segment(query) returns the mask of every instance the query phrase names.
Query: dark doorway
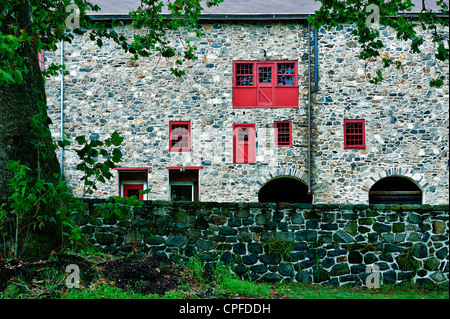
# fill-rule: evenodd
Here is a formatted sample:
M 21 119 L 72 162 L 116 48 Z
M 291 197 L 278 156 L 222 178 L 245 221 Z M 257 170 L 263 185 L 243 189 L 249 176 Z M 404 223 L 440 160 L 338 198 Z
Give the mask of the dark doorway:
M 301 181 L 293 178 L 287 177 L 280 177 L 272 180 L 266 183 L 260 190 L 258 194 L 258 198 L 259 202 L 273 202 L 277 203 L 281 202 L 296 203 L 312 203 L 312 195 L 308 193 L 308 187 Z
M 403 177 L 397 176 L 390 176 L 392 177 L 387 177 L 380 180 L 373 185 L 369 192 L 369 204 L 422 204 L 422 192 L 418 186 L 413 182 Z
M 184 171 L 178 170 L 170 170 L 169 173 L 170 200 L 175 201 L 199 201 L 199 169 L 189 169 Z

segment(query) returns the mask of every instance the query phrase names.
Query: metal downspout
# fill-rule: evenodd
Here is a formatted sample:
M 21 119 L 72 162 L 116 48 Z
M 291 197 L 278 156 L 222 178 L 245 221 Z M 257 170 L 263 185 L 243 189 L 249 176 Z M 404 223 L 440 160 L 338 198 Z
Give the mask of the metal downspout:
M 61 102 L 60 100 L 61 104 L 60 106 L 61 110 L 61 126 L 60 130 L 61 134 L 61 140 L 65 139 L 64 138 L 64 86 L 64 70 L 61 70 L 61 98 L 60 96 Z M 60 159 L 60 174 L 62 178 L 63 176 L 64 168 L 63 164 L 64 154 L 64 150 L 65 149 L 61 148 Z M 65 64 L 64 63 L 64 42 L 62 39 L 61 44 L 61 65 Z
M 314 30 L 314 71 L 315 69 L 314 76 L 314 84 L 315 82 L 314 92 L 317 92 L 318 90 L 318 30 Z
M 309 22 L 308 25 L 308 66 L 309 64 L 308 71 L 308 194 L 312 194 L 311 182 L 312 178 L 311 177 L 311 122 L 311 36 L 310 34 L 311 30 L 311 26 Z

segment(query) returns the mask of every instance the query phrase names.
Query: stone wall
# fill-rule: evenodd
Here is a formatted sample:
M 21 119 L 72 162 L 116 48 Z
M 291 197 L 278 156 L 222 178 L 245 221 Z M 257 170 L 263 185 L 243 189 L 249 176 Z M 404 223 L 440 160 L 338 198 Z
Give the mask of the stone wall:
M 200 40 L 185 32 L 181 34 L 197 47 L 198 61 L 187 61 L 185 65 L 186 75 L 179 79 L 170 74 L 169 69 L 174 66 L 174 61 L 155 56 L 140 59 L 135 63 L 129 61 L 130 55 L 124 54 L 117 45 L 107 41 L 101 49 L 89 41 L 88 32 L 83 36 L 76 37 L 71 44 L 65 44 L 65 61 L 69 75 L 65 76 L 65 92 L 64 131 L 72 136 L 84 135 L 89 139 L 104 139 L 116 129 L 124 138 L 122 150 L 124 155 L 122 167 L 152 167 L 148 182 L 152 191 L 149 199 L 169 200 L 169 177 L 166 167 L 193 166 L 204 166 L 200 173 L 200 201 L 258 201 L 258 190 L 271 176 L 289 175 L 306 181 L 307 171 L 307 68 L 305 57 L 307 40 L 304 25 L 285 23 L 263 23 L 246 23 L 203 24 L 202 28 L 207 35 Z M 299 64 L 300 108 L 262 109 L 233 109 L 232 104 L 232 65 L 234 60 L 298 60 L 303 56 L 303 61 Z M 256 164 L 233 164 L 232 128 L 234 123 L 256 123 Z M 188 152 L 169 152 L 169 121 L 191 121 L 192 150 Z M 60 136 L 60 77 L 54 77 L 47 82 L 49 112 L 54 124 L 53 129 L 55 138 Z M 292 120 L 293 124 L 293 148 L 274 148 L 274 121 Z M 65 174 L 76 193 L 80 194 L 82 189 L 78 182 L 79 174 L 75 169 L 78 158 L 70 149 L 65 154 L 64 160 Z M 105 197 L 118 194 L 118 179 L 100 186 L 94 197 Z M 138 32 L 128 25 L 116 31 L 131 36 Z M 47 54 L 47 62 L 60 61 L 60 51 Z M 179 35 L 174 33 L 174 43 Z
M 306 25 L 304 21 L 237 22 L 223 21 L 219 23 L 199 23 L 206 36 L 200 40 L 185 32 L 181 32 L 197 49 L 198 61 L 185 63 L 186 75 L 179 80 L 169 73 L 174 61 L 154 56 L 131 62 L 118 45 L 106 41 L 101 49 L 89 40 L 89 31 L 65 45 L 64 60 L 69 74 L 64 77 L 64 132 L 73 136 L 84 135 L 89 139 L 105 139 L 116 129 L 124 138 L 122 167 L 153 167 L 148 176 L 149 200 L 169 200 L 169 176 L 166 166 L 203 166 L 199 173 L 199 201 L 258 202 L 258 192 L 265 183 L 278 176 L 286 176 L 308 182 L 308 57 Z M 319 89 L 313 93 L 312 118 L 312 173 L 313 203 L 368 204 L 368 192 L 371 186 L 383 177 L 395 175 L 404 176 L 418 185 L 422 191 L 424 204 L 449 204 L 448 147 L 448 63 L 437 66 L 431 44 L 420 54 L 410 53 L 408 43 L 398 42 L 391 30 L 379 28 L 387 47 L 383 54 L 403 62 L 404 66 L 399 70 L 392 68 L 385 70 L 383 84 L 371 85 L 364 75 L 381 64 L 379 60 L 366 66 L 358 59 L 359 49 L 351 34 L 352 25 L 319 31 L 318 49 Z M 233 109 L 232 104 L 232 63 L 236 60 L 298 60 L 299 88 L 299 109 Z M 256 123 L 256 164 L 234 164 L 232 158 L 232 127 L 233 123 Z M 191 121 L 192 151 L 180 153 L 168 152 L 169 122 L 173 120 Z M 349 118 L 366 119 L 366 150 L 349 150 L 343 148 L 343 120 Z M 46 84 L 49 112 L 54 124 L 52 128 L 55 139 L 60 138 L 61 120 L 61 85 L 59 76 L 48 80 Z M 293 147 L 274 148 L 273 123 L 279 120 L 293 121 Z M 75 168 L 78 160 L 74 152 L 69 148 L 64 155 L 64 174 L 76 193 L 81 194 L 80 175 Z M 119 193 L 119 182 L 118 178 L 100 186 L 94 197 L 108 197 Z M 428 83 L 441 66 L 447 81 L 442 88 L 431 88 Z M 46 64 L 60 61 L 61 50 L 46 53 Z M 134 30 L 128 24 L 116 31 L 131 36 L 146 30 Z M 172 42 L 182 45 L 174 34 Z M 425 35 L 426 43 L 430 41 L 431 33 Z
M 368 275 L 367 266 L 378 266 L 381 284 L 394 284 L 409 281 L 419 284 L 448 284 L 449 272 L 449 205 L 337 205 L 236 203 L 196 202 L 144 201 L 144 206 L 118 219 L 103 220 L 94 217 L 82 224 L 82 228 L 90 242 L 106 251 L 118 254 L 126 254 L 136 249 L 141 252 L 166 254 L 175 260 L 181 256 L 185 258 L 196 255 L 205 263 L 221 260 L 232 263 L 234 271 L 240 276 L 269 281 L 311 282 L 336 286 L 340 285 L 363 286 Z M 90 200 L 91 211 L 102 200 Z
M 438 63 L 434 57 L 432 38 L 432 33 L 422 33 L 425 43 L 420 54 L 411 53 L 409 42 L 398 42 L 391 29 L 383 26 L 379 27 L 380 37 L 386 45 L 380 58 L 367 64 L 358 58 L 360 50 L 354 38 L 349 34 L 355 26 L 347 25 L 329 30 L 319 30 L 319 91 L 313 94 L 314 126 L 313 142 L 314 192 L 320 203 L 368 203 L 368 192 L 375 182 L 387 176 L 402 176 L 414 182 L 423 192 L 423 204 L 447 204 L 449 200 L 448 167 L 449 123 L 448 119 L 449 89 L 448 82 L 441 88 L 432 88 L 429 84 L 430 79 L 436 78 L 441 65 L 443 74 L 449 75 L 448 63 Z M 343 125 L 344 119 L 365 119 L 366 137 L 366 148 L 361 150 L 343 149 Z M 369 73 L 374 74 L 377 67 L 383 70 L 383 83 L 379 85 L 370 84 L 365 76 Z M 398 70 L 394 67 L 382 68 L 382 57 L 389 57 L 402 63 L 402 67 Z M 441 29 L 442 34 L 448 34 L 448 30 Z

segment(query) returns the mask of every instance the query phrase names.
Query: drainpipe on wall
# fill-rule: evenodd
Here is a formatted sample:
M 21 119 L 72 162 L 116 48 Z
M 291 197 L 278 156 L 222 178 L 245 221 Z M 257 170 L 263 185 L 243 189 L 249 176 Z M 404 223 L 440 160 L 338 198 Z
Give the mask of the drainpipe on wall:
M 308 194 L 312 194 L 311 183 L 311 129 L 311 38 L 310 34 L 311 30 L 311 26 L 309 22 L 308 24 Z
M 314 92 L 317 92 L 318 90 L 318 30 L 314 30 L 314 71 L 315 69 L 314 76 L 314 81 L 315 85 Z
M 64 126 L 63 128 L 64 122 L 64 70 L 61 70 L 61 106 L 60 104 L 61 112 L 61 130 L 60 128 L 61 134 L 61 140 L 65 139 L 64 138 Z M 61 148 L 60 159 L 60 174 L 62 178 L 63 176 L 63 168 L 64 150 L 65 149 Z M 65 64 L 64 63 L 64 42 L 62 39 L 61 44 L 61 65 Z

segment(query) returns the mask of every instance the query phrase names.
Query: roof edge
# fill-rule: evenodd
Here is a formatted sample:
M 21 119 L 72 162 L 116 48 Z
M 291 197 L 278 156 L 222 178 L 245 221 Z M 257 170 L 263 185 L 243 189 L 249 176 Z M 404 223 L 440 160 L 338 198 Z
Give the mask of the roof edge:
M 248 21 L 257 20 L 306 20 L 308 16 L 315 15 L 312 13 L 310 14 L 204 14 L 199 16 L 199 21 L 206 20 L 221 20 L 219 21 L 228 20 L 250 20 Z M 120 20 L 133 20 L 133 18 L 128 15 L 111 13 L 112 14 L 89 14 L 89 18 L 90 17 L 95 20 L 109 20 L 113 19 Z M 160 15 L 164 17 L 168 17 L 171 15 L 165 14 Z
M 290 14 L 286 14 L 281 14 L 201 14 L 199 17 L 199 21 L 272 21 L 295 20 L 307 20 L 308 17 L 314 15 L 314 13 Z M 130 21 L 134 19 L 128 15 L 117 13 L 100 14 L 96 13 L 97 14 L 87 14 L 94 20 L 102 21 L 115 19 L 116 20 Z M 400 13 L 399 16 L 406 16 L 414 18 L 418 17 L 419 13 Z M 448 18 L 450 15 L 439 14 L 438 12 L 437 16 L 441 18 Z M 160 14 L 164 17 L 169 17 L 169 14 Z

